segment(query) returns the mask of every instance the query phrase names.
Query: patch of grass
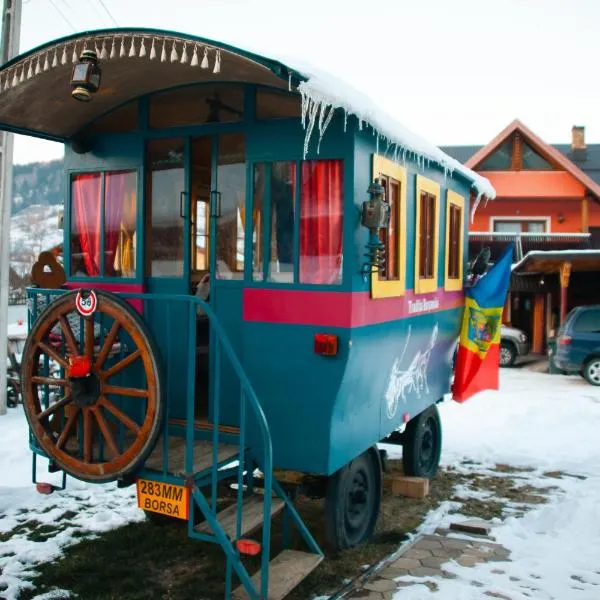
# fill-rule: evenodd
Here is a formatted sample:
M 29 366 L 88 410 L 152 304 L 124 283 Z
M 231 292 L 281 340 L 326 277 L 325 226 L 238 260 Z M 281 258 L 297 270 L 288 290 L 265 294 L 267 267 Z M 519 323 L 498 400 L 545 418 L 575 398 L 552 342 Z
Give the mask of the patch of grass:
M 20 523 L 10 531 L 0 534 L 0 543 L 4 543 L 16 536 L 25 536 L 28 540 L 36 542 L 43 542 L 53 537 L 67 528 L 68 524 L 57 525 L 55 524 L 45 524 L 35 520 L 24 521 Z
M 534 471 L 534 468 L 520 467 L 514 467 L 509 465 L 503 464 L 496 464 L 492 471 L 497 471 L 497 472 L 513 474 L 520 473 L 529 473 Z

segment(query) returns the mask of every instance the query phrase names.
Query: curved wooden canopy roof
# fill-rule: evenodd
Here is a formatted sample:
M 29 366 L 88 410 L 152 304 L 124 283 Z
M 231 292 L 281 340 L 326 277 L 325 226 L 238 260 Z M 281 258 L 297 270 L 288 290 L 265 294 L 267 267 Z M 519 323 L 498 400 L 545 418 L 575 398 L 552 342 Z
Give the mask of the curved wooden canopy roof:
M 0 129 L 17 133 L 64 142 L 76 134 L 86 125 L 102 115 L 135 98 L 162 90 L 184 85 L 198 83 L 238 82 L 260 84 L 287 90 L 292 79 L 296 86 L 304 77 L 281 63 L 223 44 L 202 38 L 166 31 L 127 28 L 83 32 L 50 42 L 16 57 L 0 68 Z M 80 102 L 71 97 L 70 79 L 73 65 L 84 49 L 96 50 L 102 70 L 101 88 L 89 103 Z

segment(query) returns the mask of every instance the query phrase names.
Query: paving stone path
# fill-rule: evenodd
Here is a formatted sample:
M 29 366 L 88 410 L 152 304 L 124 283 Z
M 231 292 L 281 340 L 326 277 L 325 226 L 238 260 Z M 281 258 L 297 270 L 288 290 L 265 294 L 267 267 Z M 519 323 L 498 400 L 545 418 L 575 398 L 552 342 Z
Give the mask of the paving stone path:
M 444 569 L 444 565 L 453 560 L 464 567 L 472 567 L 479 563 L 497 561 L 509 561 L 510 552 L 500 545 L 489 541 L 483 536 L 472 536 L 450 537 L 451 533 L 447 530 L 438 529 L 435 534 L 422 536 L 415 543 L 411 545 L 397 558 L 375 574 L 372 579 L 348 596 L 348 598 L 366 600 L 391 600 L 396 592 L 402 588 L 421 583 L 435 590 L 435 583 L 430 581 L 424 582 L 413 581 L 407 582 L 394 580 L 402 576 L 452 578 L 456 576 Z

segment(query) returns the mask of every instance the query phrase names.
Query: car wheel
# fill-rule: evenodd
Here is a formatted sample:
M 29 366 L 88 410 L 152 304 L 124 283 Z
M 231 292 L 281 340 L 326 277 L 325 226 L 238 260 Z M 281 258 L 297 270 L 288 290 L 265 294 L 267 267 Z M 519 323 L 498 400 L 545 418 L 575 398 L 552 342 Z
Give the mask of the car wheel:
M 516 357 L 516 352 L 513 345 L 507 342 L 501 342 L 500 349 L 500 360 L 499 362 L 501 367 L 509 367 L 513 365 L 515 361 Z
M 432 405 L 409 421 L 404 433 L 403 444 L 403 463 L 404 473 L 408 476 L 422 477 L 432 479 L 436 474 L 439 466 L 442 444 L 442 432 L 440 416 L 436 405 Z
M 600 357 L 595 357 L 587 362 L 584 369 L 584 378 L 591 384 L 596 386 L 600 386 Z

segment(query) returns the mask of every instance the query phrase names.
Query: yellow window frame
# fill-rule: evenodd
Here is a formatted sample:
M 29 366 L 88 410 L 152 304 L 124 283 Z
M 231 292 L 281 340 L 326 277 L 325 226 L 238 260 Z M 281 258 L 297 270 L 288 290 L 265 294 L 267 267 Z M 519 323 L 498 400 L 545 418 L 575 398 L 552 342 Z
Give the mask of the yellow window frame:
M 371 275 L 371 298 L 379 298 L 400 297 L 405 294 L 406 286 L 406 220 L 407 208 L 406 204 L 407 192 L 407 170 L 391 160 L 375 153 L 372 160 L 373 171 L 373 178 L 383 175 L 395 179 L 400 183 L 399 206 L 397 212 L 397 221 L 396 225 L 398 246 L 398 280 L 381 279 L 378 272 L 375 268 Z
M 465 228 L 464 220 L 465 216 L 464 210 L 465 202 L 464 197 L 449 189 L 447 193 L 446 214 L 446 229 L 445 252 L 445 278 L 444 289 L 447 291 L 460 291 L 463 287 L 464 242 Z M 460 226 L 458 251 L 459 255 L 459 269 L 458 278 L 449 278 L 450 258 L 450 234 L 451 230 L 450 223 L 450 209 L 452 204 L 461 210 L 461 221 Z
M 440 187 L 438 183 L 421 175 L 416 175 L 415 200 L 415 250 L 414 261 L 415 265 L 414 278 L 414 293 L 418 294 L 431 293 L 437 290 L 439 253 L 439 237 L 440 213 Z M 433 268 L 433 276 L 430 278 L 423 278 L 419 277 L 420 269 L 421 242 L 420 235 L 421 211 L 421 192 L 429 193 L 435 197 L 435 220 L 433 229 L 434 237 Z

